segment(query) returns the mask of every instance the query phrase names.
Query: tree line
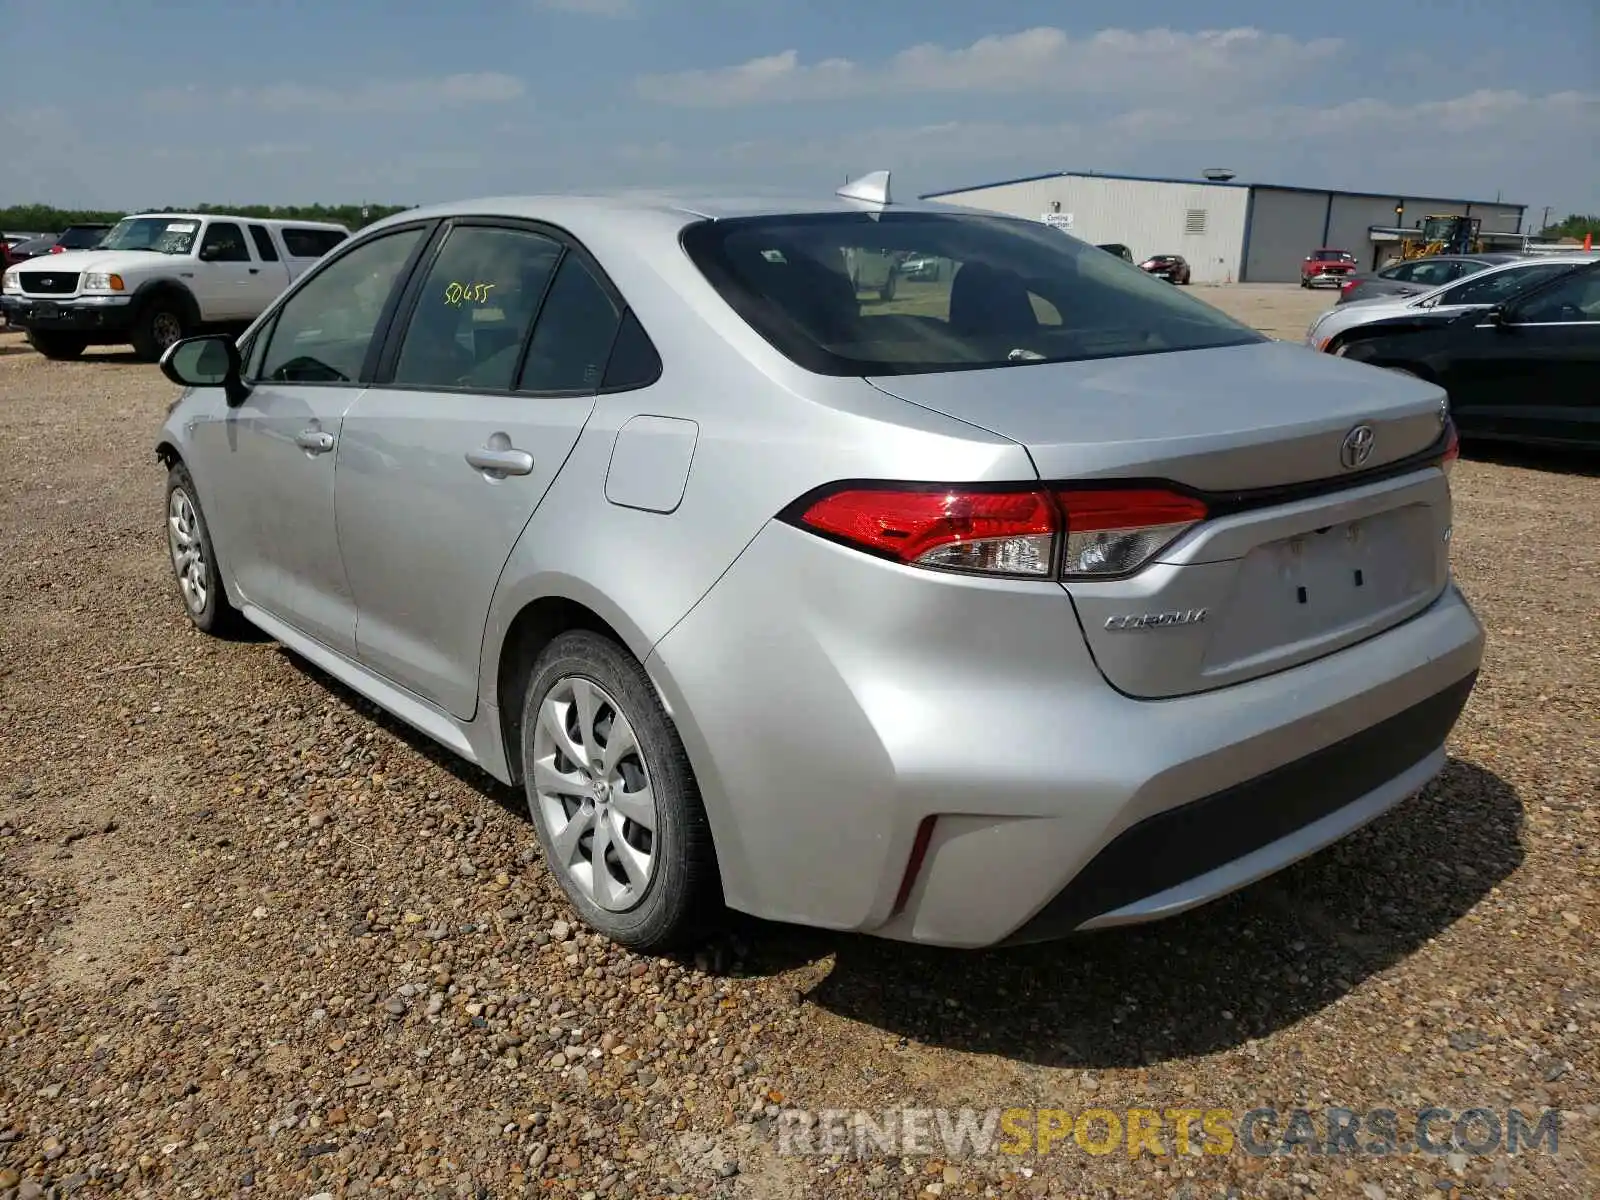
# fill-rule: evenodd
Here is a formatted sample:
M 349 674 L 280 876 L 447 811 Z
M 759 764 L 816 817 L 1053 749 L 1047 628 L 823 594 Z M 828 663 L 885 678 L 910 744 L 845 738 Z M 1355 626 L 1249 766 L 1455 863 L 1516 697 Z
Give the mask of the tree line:
M 1540 236 L 1554 240 L 1565 238 L 1575 238 L 1580 239 L 1588 234 L 1600 239 L 1600 215 L 1575 213 L 1569 215 L 1561 221 L 1545 227 L 1541 232 Z
M 328 222 L 342 224 L 352 230 L 413 207 L 404 205 L 358 204 L 330 205 L 222 205 L 202 204 L 185 208 L 169 206 L 158 209 L 131 210 L 138 212 L 226 213 L 249 218 Z M 60 209 L 41 203 L 0 208 L 0 230 L 41 233 L 58 233 L 69 225 L 88 223 L 114 223 L 130 213 L 118 210 Z

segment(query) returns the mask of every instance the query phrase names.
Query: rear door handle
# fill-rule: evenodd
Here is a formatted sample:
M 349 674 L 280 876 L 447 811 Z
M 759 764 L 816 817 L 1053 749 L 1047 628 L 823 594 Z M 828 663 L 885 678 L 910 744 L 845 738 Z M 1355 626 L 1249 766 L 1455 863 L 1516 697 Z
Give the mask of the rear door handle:
M 332 434 L 320 430 L 308 429 L 300 432 L 295 438 L 296 445 L 310 453 L 315 454 L 326 453 L 334 448 L 335 440 Z
M 530 453 L 516 448 L 483 447 L 469 451 L 465 455 L 466 461 L 475 468 L 496 477 L 511 475 L 528 475 L 533 471 L 534 459 Z
M 248 268 L 248 274 L 254 275 L 259 274 L 259 268 Z

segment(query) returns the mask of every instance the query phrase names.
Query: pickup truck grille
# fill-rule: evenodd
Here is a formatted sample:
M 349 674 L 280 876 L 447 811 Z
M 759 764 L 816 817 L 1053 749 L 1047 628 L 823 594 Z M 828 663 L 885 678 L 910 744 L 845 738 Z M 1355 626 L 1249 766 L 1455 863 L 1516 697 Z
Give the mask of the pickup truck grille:
M 77 290 L 79 274 L 75 272 L 19 272 L 22 289 L 25 293 L 46 295 L 61 294 L 71 294 Z

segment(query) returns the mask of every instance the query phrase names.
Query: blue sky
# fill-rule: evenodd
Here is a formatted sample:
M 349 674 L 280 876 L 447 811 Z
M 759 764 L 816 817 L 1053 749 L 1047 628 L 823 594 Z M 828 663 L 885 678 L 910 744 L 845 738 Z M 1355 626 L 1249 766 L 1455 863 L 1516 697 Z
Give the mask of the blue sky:
M 892 168 L 899 192 L 923 191 L 1067 168 L 1191 176 L 1207 166 L 1228 166 L 1246 180 L 1514 201 L 1559 212 L 1600 210 L 1600 7 L 1592 0 L 1361 0 L 1308 4 L 931 0 L 471 0 L 456 7 L 413 0 L 280 0 L 272 5 L 174 0 L 85 0 L 66 6 L 0 0 L 0 202 L 124 208 L 190 203 L 423 202 L 516 191 L 697 184 L 830 190 L 848 174 Z

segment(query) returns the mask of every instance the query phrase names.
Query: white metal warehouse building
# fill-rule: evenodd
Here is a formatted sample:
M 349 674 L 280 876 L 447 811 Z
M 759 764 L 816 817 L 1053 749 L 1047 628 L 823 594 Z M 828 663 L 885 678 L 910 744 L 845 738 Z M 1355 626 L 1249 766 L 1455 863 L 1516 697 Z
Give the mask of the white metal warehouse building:
M 1526 205 L 1395 194 L 1338 191 L 1214 180 L 1194 180 L 1071 172 L 1058 172 L 922 196 L 924 200 L 1052 221 L 1086 242 L 1127 244 L 1137 261 L 1159 253 L 1181 254 L 1191 265 L 1193 282 L 1298 282 L 1304 256 L 1321 247 L 1349 250 L 1362 268 L 1374 268 L 1395 251 L 1397 235 L 1374 233 L 1374 228 L 1417 225 L 1426 214 L 1478 216 L 1483 232 L 1521 233 Z

